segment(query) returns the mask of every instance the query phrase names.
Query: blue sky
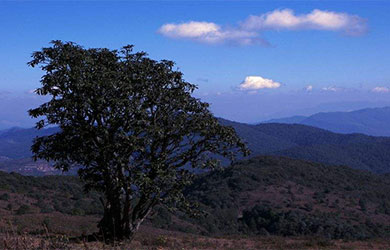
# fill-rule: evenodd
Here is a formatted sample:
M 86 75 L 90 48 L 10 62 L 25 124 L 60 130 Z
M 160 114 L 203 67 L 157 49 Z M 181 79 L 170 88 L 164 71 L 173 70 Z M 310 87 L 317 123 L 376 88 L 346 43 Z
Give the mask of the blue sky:
M 390 1 L 291 1 L 287 2 L 271 1 L 208 1 L 194 2 L 184 1 L 94 2 L 90 1 L 76 2 L 53 1 L 49 2 L 0 2 L 0 128 L 32 125 L 24 111 L 43 101 L 28 92 L 39 86 L 41 71 L 26 67 L 32 52 L 49 45 L 49 41 L 56 39 L 75 42 L 86 47 L 106 47 L 114 49 L 129 44 L 135 44 L 135 50 L 145 50 L 153 59 L 169 59 L 175 61 L 187 80 L 200 86 L 195 95 L 212 104 L 211 110 L 218 116 L 244 122 L 253 122 L 282 116 L 308 114 L 321 111 L 348 110 L 366 107 L 390 105 Z M 17 103 L 11 112 L 9 106 Z M 247 18 L 255 16 L 252 21 Z

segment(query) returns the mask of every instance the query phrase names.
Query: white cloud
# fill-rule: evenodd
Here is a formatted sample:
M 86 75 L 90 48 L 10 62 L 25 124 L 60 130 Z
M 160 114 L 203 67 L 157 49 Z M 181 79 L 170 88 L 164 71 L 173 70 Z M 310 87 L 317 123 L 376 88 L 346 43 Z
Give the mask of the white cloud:
M 339 12 L 325 11 L 316 9 L 307 14 L 299 15 L 295 15 L 294 11 L 290 9 L 284 9 L 282 10 L 277 10 L 256 16 L 251 16 L 244 21 L 241 25 L 242 28 L 248 30 L 284 30 L 282 29 L 291 30 L 318 30 L 339 31 L 349 35 L 360 35 L 366 32 L 367 28 L 366 20 L 356 15 L 352 15 L 345 13 Z
M 180 24 L 181 25 L 171 24 L 166 24 L 161 27 L 159 31 L 164 34 L 175 37 L 190 37 L 195 38 L 212 34 L 216 34 L 220 31 L 220 27 L 214 23 L 206 22 L 193 22 L 192 20 L 192 22 Z
M 323 87 L 322 90 L 327 91 L 336 92 L 341 90 L 341 88 L 333 87 L 335 86 L 329 86 L 327 87 Z
M 309 85 L 305 87 L 305 89 L 307 92 L 311 92 L 313 90 L 313 86 L 311 85 Z
M 267 88 L 278 88 L 282 85 L 278 82 L 276 82 L 270 79 L 267 79 L 260 76 L 247 76 L 243 82 L 239 85 L 239 89 L 242 90 L 255 90 Z
M 351 35 L 362 35 L 367 29 L 366 20 L 356 15 L 352 15 L 341 12 L 335 12 L 315 9 L 308 14 L 296 15 L 292 9 L 283 9 L 281 10 L 276 10 L 263 14 L 257 16 L 253 15 L 248 17 L 245 21 L 241 22 L 235 27 L 224 27 L 212 22 L 192 21 L 181 23 L 169 23 L 161 26 L 158 31 L 162 35 L 175 39 L 188 39 L 208 44 L 229 43 L 244 45 L 250 45 L 257 44 L 269 46 L 268 42 L 261 38 L 262 32 L 266 30 L 319 30 L 336 31 Z
M 381 93 L 390 93 L 390 88 L 386 87 L 376 87 L 372 89 L 372 92 Z
M 248 45 L 258 43 L 264 43 L 264 41 L 260 38 L 258 33 L 254 31 L 245 30 L 241 29 L 231 29 L 223 28 L 215 23 L 209 22 L 198 22 L 192 21 L 187 23 L 175 24 L 171 23 L 161 26 L 158 32 L 163 35 L 172 38 L 178 38 L 191 39 L 200 42 L 212 44 L 228 42 L 238 44 L 244 45 Z

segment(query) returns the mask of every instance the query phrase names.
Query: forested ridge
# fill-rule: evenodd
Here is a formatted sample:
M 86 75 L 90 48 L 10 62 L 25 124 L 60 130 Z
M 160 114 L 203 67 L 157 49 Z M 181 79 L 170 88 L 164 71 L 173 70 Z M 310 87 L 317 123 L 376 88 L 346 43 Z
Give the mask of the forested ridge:
M 261 155 L 269 155 L 282 156 L 333 165 L 339 165 L 348 166 L 357 169 L 368 170 L 377 173 L 390 173 L 390 137 L 379 137 L 369 136 L 362 134 L 340 134 L 309 126 L 296 124 L 282 124 L 276 123 L 252 125 L 220 119 L 220 123 L 233 127 L 241 138 L 245 141 L 252 152 L 251 157 Z M 33 129 L 14 129 L 0 133 L 0 169 L 8 172 L 15 171 L 23 174 L 32 175 L 43 175 L 57 173 L 59 172 L 51 171 L 46 172 L 25 170 L 25 166 L 30 166 L 35 164 L 29 158 L 31 155 L 30 148 L 32 140 L 36 136 L 48 135 L 55 132 L 56 128 L 52 128 L 38 132 Z

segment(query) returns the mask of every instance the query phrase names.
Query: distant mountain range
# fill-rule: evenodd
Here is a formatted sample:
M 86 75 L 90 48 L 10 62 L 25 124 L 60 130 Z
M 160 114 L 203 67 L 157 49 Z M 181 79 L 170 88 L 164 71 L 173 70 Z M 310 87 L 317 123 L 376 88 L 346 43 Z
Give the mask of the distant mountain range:
M 32 155 L 30 149 L 33 139 L 38 136 L 43 136 L 52 134 L 59 130 L 56 128 L 51 128 L 38 131 L 34 128 L 30 128 L 28 129 L 16 127 L 0 131 L 0 170 L 8 172 L 14 172 L 26 175 L 32 175 L 37 176 L 46 175 L 61 174 L 61 172 L 52 168 L 50 164 L 45 161 L 40 161 L 34 162 L 31 157 Z M 73 170 L 72 173 L 76 173 Z
M 298 124 L 308 125 L 332 131 L 338 133 L 361 133 L 376 136 L 390 136 L 390 107 L 384 107 L 382 108 L 370 108 L 347 112 L 335 112 L 319 113 L 309 116 L 295 116 L 284 118 L 269 120 L 261 123 L 275 123 Z
M 50 128 L 38 131 L 34 128 L 30 128 L 28 129 L 15 127 L 10 129 L 0 131 L 0 157 L 3 156 L 14 159 L 17 159 L 29 157 L 32 155 L 30 149 L 33 139 L 38 136 L 43 136 L 52 134 L 59 130 L 56 128 Z
M 377 173 L 390 173 L 390 137 L 379 137 L 369 136 L 362 134 L 341 134 L 335 133 L 322 129 L 304 125 L 296 124 L 290 124 L 270 123 L 255 125 L 246 124 L 220 119 L 220 122 L 225 125 L 232 126 L 243 140 L 247 142 L 248 146 L 252 152 L 251 157 L 258 155 L 269 155 L 282 156 L 333 165 L 340 165 L 349 166 L 356 169 L 368 170 Z M 28 129 L 15 128 L 9 130 L 0 132 L 0 169 L 7 171 L 16 171 L 23 174 L 44 175 L 52 173 L 48 168 L 43 166 L 41 162 L 36 163 L 32 162 L 30 148 L 33 138 L 37 136 L 49 135 L 56 132 L 58 128 L 51 128 L 39 131 L 32 128 Z
M 225 120 L 221 120 L 222 124 L 233 126 L 237 132 L 247 143 L 252 152 L 251 157 L 258 155 L 267 155 L 284 156 L 292 158 L 305 160 L 333 165 L 342 165 L 349 166 L 356 169 L 368 170 L 378 173 L 386 173 L 390 172 L 390 137 L 379 137 L 369 136 L 362 134 L 340 134 L 331 132 L 323 129 L 297 124 L 288 124 L 272 123 L 255 125 L 243 124 Z

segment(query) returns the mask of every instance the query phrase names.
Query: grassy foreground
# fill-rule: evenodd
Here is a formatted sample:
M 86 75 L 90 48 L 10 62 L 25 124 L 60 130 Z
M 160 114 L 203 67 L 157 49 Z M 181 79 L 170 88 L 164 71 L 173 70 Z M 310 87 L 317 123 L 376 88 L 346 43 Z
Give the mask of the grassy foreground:
M 147 227 L 143 227 L 133 242 L 117 242 L 110 245 L 106 245 L 100 242 L 87 242 L 81 239 L 58 235 L 52 235 L 45 233 L 39 235 L 6 233 L 0 234 L 0 249 L 8 250 L 36 249 L 40 249 L 44 250 L 49 249 L 121 249 L 187 249 L 230 249 L 234 250 L 239 249 L 390 249 L 390 241 L 386 239 L 373 239 L 366 241 L 354 241 L 332 240 L 309 237 L 285 237 L 275 236 L 241 237 L 236 236 L 226 237 L 208 237 Z

